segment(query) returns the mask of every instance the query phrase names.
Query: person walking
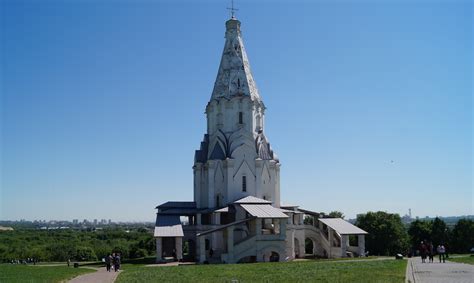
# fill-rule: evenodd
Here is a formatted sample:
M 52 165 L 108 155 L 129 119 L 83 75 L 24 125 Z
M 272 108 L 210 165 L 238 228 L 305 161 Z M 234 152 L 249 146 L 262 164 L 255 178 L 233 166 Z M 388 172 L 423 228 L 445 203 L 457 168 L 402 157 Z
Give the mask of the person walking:
M 426 244 L 422 241 L 420 245 L 420 254 L 422 259 L 422 263 L 426 263 L 425 262 L 427 255 L 427 248 Z
M 121 260 L 120 255 L 121 254 L 117 253 L 114 258 L 114 268 L 115 272 L 118 272 L 120 268 Z
M 428 244 L 428 252 L 429 262 L 432 263 L 433 263 L 434 259 L 434 247 L 432 243 L 430 241 Z
M 441 264 L 441 262 L 445 263 L 445 254 L 446 250 L 444 246 L 444 244 L 443 246 L 442 244 L 438 246 L 437 251 L 439 255 L 439 261 Z
M 109 273 L 111 269 L 111 265 L 112 257 L 110 254 L 105 257 L 106 269 Z

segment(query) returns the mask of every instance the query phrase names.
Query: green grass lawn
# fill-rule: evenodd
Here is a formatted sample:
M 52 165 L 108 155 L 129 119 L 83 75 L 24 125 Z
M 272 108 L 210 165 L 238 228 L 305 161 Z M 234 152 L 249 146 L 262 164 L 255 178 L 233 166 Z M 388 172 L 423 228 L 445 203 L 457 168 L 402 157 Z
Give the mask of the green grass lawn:
M 344 261 L 334 262 L 306 261 L 279 263 L 230 264 L 210 265 L 198 265 L 167 267 L 149 267 L 141 266 L 125 268 L 123 272 L 119 275 L 117 282 L 215 282 L 230 282 L 233 280 L 238 280 L 238 282 L 385 282 L 404 282 L 406 266 L 406 260 L 374 260 L 370 261 Z
M 450 255 L 449 261 L 463 263 L 470 264 L 474 265 L 474 256 L 466 255 L 462 256 L 456 257 L 451 257 Z
M 0 283 L 13 282 L 59 282 L 65 280 L 70 279 L 78 275 L 95 271 L 91 269 L 78 268 L 74 268 L 65 266 L 42 266 L 22 265 L 0 264 Z

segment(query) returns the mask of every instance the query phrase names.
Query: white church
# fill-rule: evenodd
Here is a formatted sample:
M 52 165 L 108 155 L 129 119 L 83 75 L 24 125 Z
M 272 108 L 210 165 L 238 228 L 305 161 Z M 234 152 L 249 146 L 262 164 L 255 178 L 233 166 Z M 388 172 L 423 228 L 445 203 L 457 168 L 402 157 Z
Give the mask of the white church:
M 265 134 L 265 113 L 266 109 L 253 78 L 241 35 L 240 22 L 233 16 L 226 24 L 225 43 L 219 68 L 212 95 L 206 107 L 207 129 L 199 149 L 195 153 L 193 170 L 194 178 L 194 201 L 170 201 L 157 206 L 158 210 L 154 235 L 156 242 L 156 261 L 161 262 L 166 260 L 191 261 L 202 263 L 224 263 L 286 261 L 307 256 L 314 256 L 332 258 L 363 255 L 365 250 L 365 231 L 340 218 L 321 218 L 319 213 L 303 209 L 297 206 L 281 205 L 280 192 L 280 160 L 273 150 Z

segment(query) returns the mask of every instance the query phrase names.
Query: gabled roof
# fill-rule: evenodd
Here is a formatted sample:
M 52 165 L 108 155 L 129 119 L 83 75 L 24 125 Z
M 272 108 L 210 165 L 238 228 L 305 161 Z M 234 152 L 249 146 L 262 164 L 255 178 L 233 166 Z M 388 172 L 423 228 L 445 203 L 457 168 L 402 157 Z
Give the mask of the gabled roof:
M 343 235 L 349 235 L 368 234 L 367 232 L 352 224 L 340 218 L 319 218 L 319 222 L 320 221 L 336 231 L 338 234 Z
M 234 202 L 236 204 L 270 204 L 273 202 L 266 200 L 262 199 L 252 196 L 248 196 L 243 198 L 242 198 Z
M 226 39 L 217 76 L 211 98 L 212 99 L 223 97 L 229 98 L 233 96 L 249 96 L 253 100 L 261 101 L 258 90 L 250 69 L 250 66 L 241 35 L 240 28 L 240 21 L 234 18 L 232 18 L 226 22 L 226 32 L 225 37 Z
M 284 213 L 299 213 L 297 211 L 284 209 L 280 208 L 280 211 Z
M 308 210 L 300 208 L 298 208 L 298 211 L 302 212 L 306 214 L 319 217 L 321 214 L 321 213 Z
M 230 210 L 229 209 L 228 207 L 225 207 L 218 209 L 213 212 L 220 213 L 226 213 Z
M 248 213 L 254 217 L 261 218 L 288 218 L 288 215 L 284 214 L 280 209 L 274 207 L 269 204 L 241 204 L 241 207 L 245 209 Z
M 183 237 L 184 235 L 181 223 L 180 218 L 179 216 L 169 215 L 162 215 L 158 214 L 157 216 L 154 233 L 154 237 Z

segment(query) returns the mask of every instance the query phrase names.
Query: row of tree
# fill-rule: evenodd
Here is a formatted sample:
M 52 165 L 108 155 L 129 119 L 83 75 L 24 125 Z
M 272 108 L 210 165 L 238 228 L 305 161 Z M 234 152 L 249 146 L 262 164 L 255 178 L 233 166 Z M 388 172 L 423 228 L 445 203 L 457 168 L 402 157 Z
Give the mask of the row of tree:
M 50 230 L 20 229 L 22 230 L 6 231 L 0 233 L 0 262 L 9 262 L 13 260 L 18 260 L 30 258 L 40 261 L 65 261 L 69 259 L 80 261 L 94 261 L 100 259 L 113 252 L 117 252 L 121 253 L 123 258 L 138 258 L 155 254 L 155 242 L 151 233 L 144 229 L 139 229 L 132 231 L 121 229 L 107 229 L 95 231 L 73 230 Z
M 399 215 L 380 211 L 378 212 L 370 212 L 358 215 L 355 225 L 369 233 L 366 237 L 366 250 L 375 255 L 393 255 L 398 253 L 407 254 L 415 251 L 419 248 L 421 241 L 430 242 L 435 246 L 442 244 L 446 246 L 449 253 L 468 253 L 474 246 L 474 221 L 469 219 L 462 219 L 457 222 L 453 229 L 449 229 L 445 222 L 439 218 L 429 221 L 417 220 L 410 223 L 408 227 L 403 224 Z

